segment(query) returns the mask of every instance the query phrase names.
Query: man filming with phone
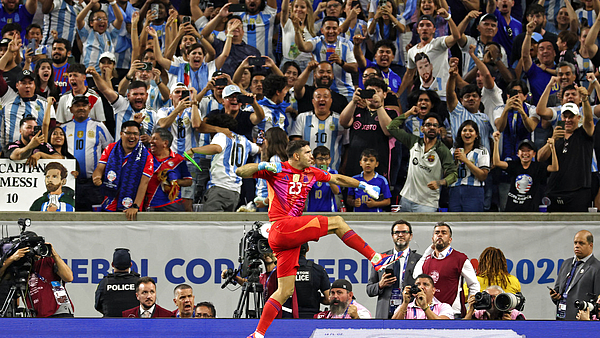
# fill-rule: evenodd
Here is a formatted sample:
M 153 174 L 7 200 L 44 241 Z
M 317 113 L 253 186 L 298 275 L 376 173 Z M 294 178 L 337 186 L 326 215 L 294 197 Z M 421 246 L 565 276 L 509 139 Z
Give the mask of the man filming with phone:
M 3 151 L 3 158 L 9 158 L 14 161 L 27 159 L 30 164 L 34 165 L 37 159 L 59 159 L 63 157 L 60 154 L 56 152 L 50 144 L 45 142 L 44 136 L 42 133 L 41 127 L 37 126 L 36 118 L 30 116 L 23 118 L 20 122 L 20 138 L 14 142 L 8 144 L 7 148 Z M 36 159 L 28 160 L 32 157 Z
M 414 286 L 405 286 L 403 293 L 403 302 L 401 306 L 396 309 L 392 319 L 454 319 L 454 314 L 452 308 L 449 304 L 443 303 L 438 300 L 434 297 L 436 290 L 434 283 L 433 278 L 426 274 L 421 274 L 417 276 Z

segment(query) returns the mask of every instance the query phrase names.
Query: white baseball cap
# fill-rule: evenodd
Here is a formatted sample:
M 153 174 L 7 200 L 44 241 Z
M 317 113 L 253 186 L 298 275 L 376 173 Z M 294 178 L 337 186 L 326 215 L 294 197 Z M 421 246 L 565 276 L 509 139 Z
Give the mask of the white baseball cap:
M 225 87 L 223 91 L 222 96 L 224 98 L 228 97 L 236 93 L 241 93 L 240 88 L 236 85 L 229 85 Z

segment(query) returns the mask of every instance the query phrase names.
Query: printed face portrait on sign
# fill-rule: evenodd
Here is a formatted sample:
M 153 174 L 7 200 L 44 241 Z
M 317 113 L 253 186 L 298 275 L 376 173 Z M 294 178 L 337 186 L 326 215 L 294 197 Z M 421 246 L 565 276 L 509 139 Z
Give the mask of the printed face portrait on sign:
M 16 162 L 6 159 L 0 159 L 0 186 L 2 193 L 0 200 L 0 211 L 36 211 L 59 212 L 75 212 L 75 178 L 71 173 L 76 170 L 75 160 L 39 160 L 35 166 L 26 165 L 25 160 Z

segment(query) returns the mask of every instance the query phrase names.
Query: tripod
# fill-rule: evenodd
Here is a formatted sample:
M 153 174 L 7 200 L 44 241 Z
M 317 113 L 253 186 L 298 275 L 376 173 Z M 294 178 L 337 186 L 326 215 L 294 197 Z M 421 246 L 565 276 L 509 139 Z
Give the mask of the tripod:
M 242 317 L 244 310 L 246 314 L 246 318 L 260 318 L 264 304 L 264 300 L 263 285 L 259 281 L 258 276 L 260 272 L 259 268 L 251 271 L 251 274 L 242 287 L 242 292 L 239 299 L 238 304 L 233 317 L 237 319 Z M 250 294 L 253 294 L 253 308 L 250 308 Z
M 23 317 L 35 317 L 35 311 L 33 308 L 33 302 L 30 294 L 26 291 L 27 287 L 26 282 L 19 281 L 14 283 L 11 287 L 7 297 L 0 311 L 0 318 L 9 317 L 16 317 L 17 311 L 17 300 L 20 299 L 24 306 L 22 310 L 23 314 L 22 318 Z M 31 304 L 32 308 L 28 308 L 26 300 L 27 296 L 29 300 L 29 304 Z

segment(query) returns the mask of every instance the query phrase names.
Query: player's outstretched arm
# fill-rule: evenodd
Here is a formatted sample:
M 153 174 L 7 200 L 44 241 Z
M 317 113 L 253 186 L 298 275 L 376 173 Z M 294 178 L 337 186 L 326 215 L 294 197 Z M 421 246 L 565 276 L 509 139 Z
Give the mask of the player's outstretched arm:
M 254 175 L 253 174 L 260 170 L 258 168 L 258 163 L 249 163 L 239 167 L 236 171 L 236 175 L 241 177 L 244 178 L 250 178 Z
M 371 197 L 375 199 L 378 199 L 380 195 L 380 188 L 377 186 L 370 185 L 363 181 L 359 181 L 353 178 L 344 175 L 336 174 L 331 174 L 332 178 L 329 182 L 339 185 L 343 186 L 348 187 L 358 188 L 364 191 Z

